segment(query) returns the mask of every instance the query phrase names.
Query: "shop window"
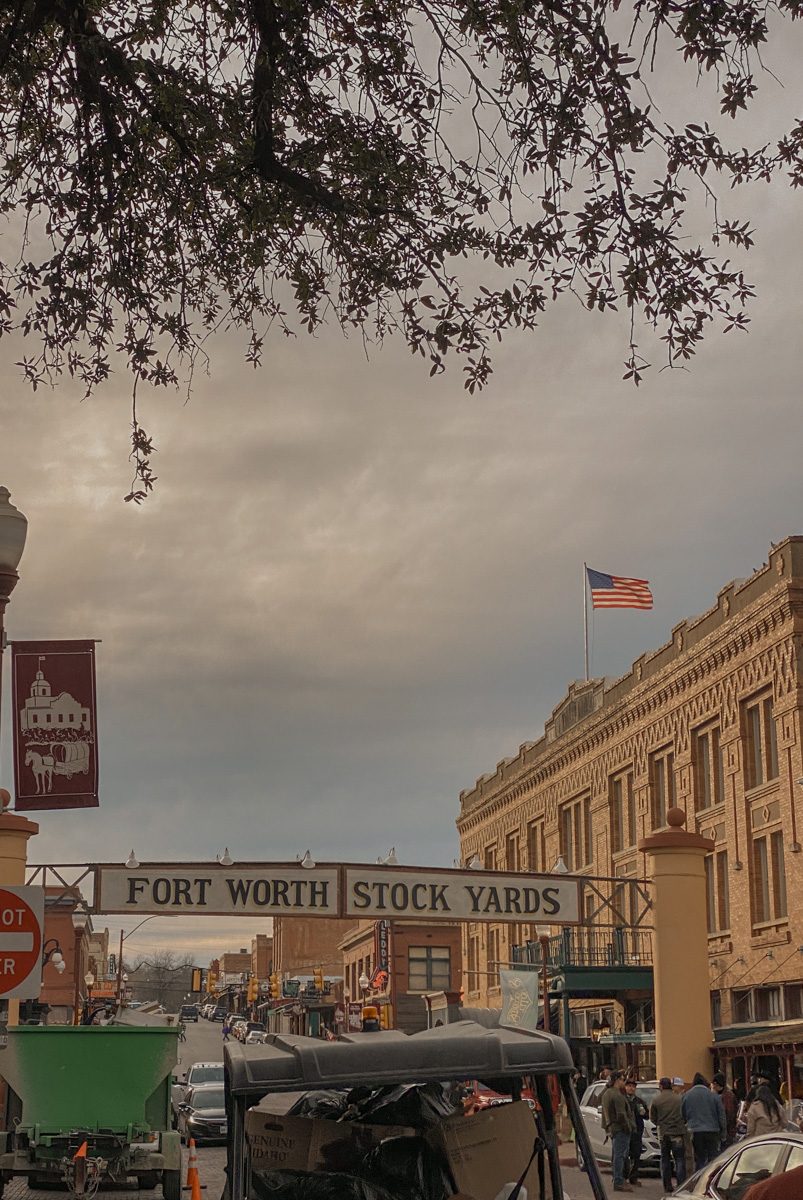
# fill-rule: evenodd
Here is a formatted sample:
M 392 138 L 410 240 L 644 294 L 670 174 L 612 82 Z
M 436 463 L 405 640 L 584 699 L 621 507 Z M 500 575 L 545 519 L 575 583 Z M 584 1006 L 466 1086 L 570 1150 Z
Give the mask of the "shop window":
M 560 811 L 560 852 L 569 871 L 575 871 L 590 863 L 593 857 L 591 841 L 590 797 L 586 796 L 575 800 L 563 806 Z
M 545 872 L 546 866 L 544 820 L 537 820 L 529 823 L 527 829 L 527 866 L 530 871 Z
M 734 989 L 731 993 L 732 1010 L 734 1023 L 739 1023 L 753 1020 L 752 993 L 751 989 Z
M 423 992 L 449 990 L 451 985 L 450 952 L 449 947 L 426 946 L 428 947 L 410 947 L 408 951 L 408 992 Z
M 773 713 L 773 701 L 771 696 L 764 696 L 745 706 L 745 718 L 747 782 L 748 788 L 754 788 L 778 777 L 778 756 L 775 723 Z
M 617 853 L 634 845 L 637 839 L 635 797 L 632 772 L 628 772 L 613 779 L 611 783 L 610 801 L 613 851 Z
M 493 843 L 485 848 L 483 859 L 484 867 L 487 870 L 496 870 L 497 866 L 497 844 Z
M 784 986 L 784 1019 L 789 1020 L 798 1019 L 803 1019 L 803 986 L 799 984 L 793 984 Z
M 694 735 L 694 764 L 695 786 L 694 803 L 695 811 L 700 811 L 725 802 L 723 758 L 718 727 L 710 727 Z
M 651 804 L 652 828 L 657 829 L 666 826 L 666 812 L 675 805 L 674 776 L 674 755 L 671 749 L 666 748 L 651 755 L 651 769 L 650 773 L 651 787 Z
M 756 988 L 754 995 L 754 1019 L 758 1021 L 776 1020 L 781 1018 L 781 992 L 779 987 L 771 988 Z

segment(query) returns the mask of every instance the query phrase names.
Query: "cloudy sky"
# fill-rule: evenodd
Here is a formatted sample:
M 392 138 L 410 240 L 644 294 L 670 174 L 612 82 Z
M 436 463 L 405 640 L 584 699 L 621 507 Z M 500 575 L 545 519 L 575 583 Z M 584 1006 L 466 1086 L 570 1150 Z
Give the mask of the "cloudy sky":
M 712 338 L 687 371 L 651 371 L 639 391 L 620 380 L 629 331 L 622 319 L 589 315 L 570 299 L 554 308 L 534 334 L 511 336 L 496 354 L 490 386 L 478 396 L 465 394 L 458 369 L 436 379 L 398 343 L 370 352 L 331 328 L 315 339 L 274 340 L 259 373 L 246 367 L 236 338 L 216 341 L 208 377 L 198 377 L 191 400 L 165 392 L 142 395 L 140 417 L 157 444 L 157 492 L 140 508 L 122 503 L 132 474 L 127 458 L 130 386 L 122 370 L 102 393 L 82 403 L 69 385 L 31 394 L 17 376 L 17 349 L 0 343 L 0 479 L 29 520 L 29 538 L 7 619 L 9 638 L 98 638 L 101 807 L 93 811 L 44 813 L 29 856 L 35 862 L 123 861 L 133 846 L 140 859 L 213 859 L 227 845 L 234 859 L 287 859 L 310 849 L 318 860 L 372 861 L 393 846 L 404 863 L 450 865 L 457 851 L 458 792 L 538 733 L 570 682 L 583 673 L 582 566 L 649 579 L 656 599 L 652 613 L 601 613 L 594 622 L 592 674 L 618 676 L 639 654 L 666 641 L 673 624 L 712 605 L 718 588 L 762 565 L 770 542 L 801 530 L 801 199 L 773 184 L 741 205 L 758 229 L 747 267 L 758 288 L 749 334 Z M 132 950 L 170 945 L 198 956 L 248 944 L 259 923 L 158 921 L 131 938 Z M 767 82 L 769 104 L 794 110 L 800 97 Z M 12 788 L 6 712 L 1 782 Z

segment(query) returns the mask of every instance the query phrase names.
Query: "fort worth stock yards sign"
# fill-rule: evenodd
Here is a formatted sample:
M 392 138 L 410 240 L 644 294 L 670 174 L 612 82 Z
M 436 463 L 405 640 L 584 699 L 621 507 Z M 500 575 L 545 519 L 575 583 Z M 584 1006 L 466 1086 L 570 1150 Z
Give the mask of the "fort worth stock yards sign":
M 463 919 L 499 922 L 542 921 L 552 924 L 578 924 L 580 919 L 579 881 L 553 875 L 503 874 L 496 872 L 326 864 L 308 870 L 297 864 L 247 864 L 224 867 L 214 864 L 143 864 L 131 870 L 117 865 L 99 865 L 95 909 L 103 914 L 140 913 L 257 916 L 291 914 L 322 917 Z

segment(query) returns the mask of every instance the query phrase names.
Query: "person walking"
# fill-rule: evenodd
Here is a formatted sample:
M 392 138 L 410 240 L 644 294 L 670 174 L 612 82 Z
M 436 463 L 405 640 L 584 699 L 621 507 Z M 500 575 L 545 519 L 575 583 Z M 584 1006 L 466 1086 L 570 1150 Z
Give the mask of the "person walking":
M 228 1019 L 224 1019 L 222 1026 L 222 1031 L 223 1041 L 226 1042 L 229 1040 L 230 1027 Z
M 725 1112 L 721 1097 L 715 1092 L 711 1090 L 707 1079 L 700 1073 L 696 1073 L 690 1090 L 685 1092 L 681 1100 L 681 1113 L 692 1136 L 695 1165 L 695 1170 L 700 1170 L 718 1154 L 722 1141 L 726 1138 L 727 1126 Z
M 662 1077 L 659 1081 L 659 1093 L 650 1105 L 649 1118 L 657 1128 L 661 1157 L 661 1172 L 663 1188 L 668 1193 L 672 1191 L 672 1177 L 674 1173 L 678 1187 L 686 1180 L 686 1157 L 685 1146 L 686 1124 L 681 1112 L 681 1096 L 674 1091 L 672 1081 L 669 1077 Z
M 623 1071 L 616 1071 L 611 1074 L 608 1086 L 603 1093 L 602 1102 L 602 1127 L 611 1140 L 612 1152 L 613 1191 L 629 1192 L 633 1190 L 631 1184 L 625 1180 L 625 1169 L 628 1156 L 631 1135 L 635 1130 L 635 1120 L 631 1106 L 625 1093 L 625 1077 Z
M 786 1116 L 782 1105 L 778 1103 L 769 1087 L 762 1084 L 757 1088 L 756 1095 L 747 1113 L 747 1122 L 746 1139 L 769 1133 L 776 1133 L 784 1129 L 786 1125 Z
M 724 1149 L 732 1144 L 735 1138 L 738 1105 L 734 1092 L 727 1085 L 724 1073 L 718 1072 L 713 1077 L 711 1087 L 722 1099 L 726 1117 L 726 1136 L 720 1149 Z
M 637 1093 L 637 1081 L 633 1078 L 628 1078 L 626 1082 L 625 1091 L 632 1110 L 636 1126 L 635 1131 L 631 1133 L 628 1154 L 628 1169 L 627 1174 L 628 1182 L 635 1187 L 642 1187 L 639 1177 L 639 1165 L 643 1147 L 644 1122 L 648 1114 L 647 1107 Z

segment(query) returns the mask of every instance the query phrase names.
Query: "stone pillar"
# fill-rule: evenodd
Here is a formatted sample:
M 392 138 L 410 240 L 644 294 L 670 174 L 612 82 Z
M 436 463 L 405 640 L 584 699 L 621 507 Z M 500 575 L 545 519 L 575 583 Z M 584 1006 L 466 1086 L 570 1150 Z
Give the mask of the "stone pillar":
M 687 816 L 681 808 L 671 808 L 667 814 L 669 830 L 651 835 L 639 842 L 638 850 L 649 855 L 648 877 L 653 881 L 654 912 L 653 959 L 655 992 L 656 1060 L 657 1076 L 682 1077 L 688 1084 L 699 1070 L 710 1080 L 712 1032 L 710 1004 L 705 873 L 704 858 L 713 848 L 712 842 L 683 828 Z
M 25 882 L 28 839 L 39 832 L 39 825 L 18 814 L 2 811 L 0 818 L 0 886 L 23 886 Z M 18 1023 L 19 1011 L 19 1000 L 9 1000 L 8 1024 L 12 1025 Z M 0 789 L 0 802 L 4 808 L 11 798 L 5 789 Z

